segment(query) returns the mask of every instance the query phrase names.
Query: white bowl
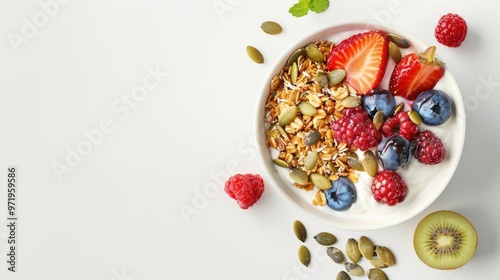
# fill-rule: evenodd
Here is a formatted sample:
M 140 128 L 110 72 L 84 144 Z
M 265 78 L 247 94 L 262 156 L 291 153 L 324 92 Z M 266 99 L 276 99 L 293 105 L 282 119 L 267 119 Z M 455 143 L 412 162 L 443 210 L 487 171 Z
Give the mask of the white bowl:
M 356 186 L 358 195 L 357 200 L 348 211 L 336 211 L 326 206 L 321 207 L 311 204 L 316 191 L 307 191 L 299 189 L 294 186 L 287 169 L 274 165 L 272 152 L 265 144 L 265 124 L 264 120 L 266 99 L 270 93 L 270 82 L 273 76 L 279 73 L 289 56 L 296 50 L 312 42 L 324 40 L 332 41 L 337 43 L 355 33 L 376 29 L 401 35 L 409 40 L 412 44 L 412 49 L 404 51 L 423 51 L 429 46 L 410 33 L 393 26 L 381 26 L 364 23 L 350 23 L 346 24 L 326 26 L 304 37 L 293 44 L 285 51 L 271 68 L 261 87 L 256 109 L 255 128 L 259 158 L 264 169 L 268 180 L 283 198 L 302 211 L 324 224 L 338 229 L 355 230 L 371 230 L 389 227 L 403 222 L 415 216 L 428 207 L 444 190 L 453 176 L 460 159 L 463 147 L 465 135 L 465 113 L 463 101 L 458 85 L 449 71 L 445 69 L 445 74 L 435 88 L 445 91 L 453 100 L 454 110 L 452 116 L 443 126 L 427 127 L 441 138 L 445 146 L 447 153 L 445 160 L 438 165 L 430 166 L 419 163 L 415 158 L 398 172 L 405 181 L 408 187 L 408 192 L 404 201 L 394 206 L 390 206 L 378 203 L 373 199 L 370 188 L 372 178 L 365 174 L 360 174 L 360 179 Z M 390 71 L 386 71 L 386 76 L 390 75 Z M 387 83 L 387 76 L 382 83 Z M 439 54 L 439 45 L 436 52 Z

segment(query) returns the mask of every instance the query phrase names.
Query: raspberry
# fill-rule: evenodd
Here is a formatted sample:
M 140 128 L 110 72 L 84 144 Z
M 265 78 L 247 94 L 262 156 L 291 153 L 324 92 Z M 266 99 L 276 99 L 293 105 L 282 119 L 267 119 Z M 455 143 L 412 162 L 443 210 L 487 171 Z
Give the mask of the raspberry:
M 339 142 L 346 142 L 348 145 L 356 147 L 363 151 L 376 146 L 380 143 L 382 137 L 370 118 L 368 114 L 361 106 L 350 108 L 343 109 L 343 116 L 332 123 L 330 127 L 333 131 L 335 140 Z
M 239 206 L 243 209 L 247 209 L 256 203 L 260 198 L 264 190 L 264 183 L 262 178 L 257 174 L 237 174 L 230 177 L 225 183 L 224 190 L 229 196 L 237 201 Z
M 388 137 L 395 134 L 399 134 L 408 140 L 411 141 L 418 132 L 418 127 L 413 121 L 412 122 L 407 112 L 401 111 L 395 115 L 385 120 L 381 128 L 382 134 L 386 137 Z
M 407 192 L 407 186 L 403 180 L 396 172 L 387 170 L 383 170 L 374 177 L 371 187 L 372 192 L 376 201 L 385 204 L 392 206 L 404 200 Z
M 468 29 L 466 22 L 461 16 L 452 13 L 448 13 L 440 18 L 437 25 L 435 29 L 435 36 L 438 42 L 446 46 L 451 47 L 456 47 L 460 46 L 465 39 Z
M 415 154 L 415 158 L 417 158 L 419 162 L 430 165 L 434 165 L 439 163 L 445 158 L 446 152 L 443 144 L 441 140 L 434 134 L 430 130 L 425 130 L 417 135 L 416 138 L 418 144 L 417 149 Z

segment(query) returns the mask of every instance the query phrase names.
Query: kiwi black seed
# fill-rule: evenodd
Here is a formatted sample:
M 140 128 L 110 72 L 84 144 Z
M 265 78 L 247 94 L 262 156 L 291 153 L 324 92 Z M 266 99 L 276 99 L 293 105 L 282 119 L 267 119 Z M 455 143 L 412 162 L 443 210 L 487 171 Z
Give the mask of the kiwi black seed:
M 423 218 L 416 227 L 414 234 L 413 243 L 415 251 L 421 261 L 430 267 L 443 270 L 456 269 L 466 264 L 474 255 L 478 244 L 478 235 L 473 225 L 462 215 L 452 211 L 445 210 L 441 210 L 432 213 Z

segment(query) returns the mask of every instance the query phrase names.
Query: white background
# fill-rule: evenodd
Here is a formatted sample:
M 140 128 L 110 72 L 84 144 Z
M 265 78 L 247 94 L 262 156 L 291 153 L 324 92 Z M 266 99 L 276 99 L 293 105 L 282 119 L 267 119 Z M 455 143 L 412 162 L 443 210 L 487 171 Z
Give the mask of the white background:
M 391 279 L 494 279 L 500 263 L 498 205 L 500 175 L 498 161 L 499 125 L 496 115 L 500 90 L 498 15 L 493 1 L 408 1 L 398 0 L 332 1 L 328 12 L 295 18 L 287 12 L 294 0 L 116 1 L 0 1 L 0 170 L 0 248 L 0 279 L 133 279 L 137 280 L 168 279 L 333 279 L 341 267 L 327 259 L 311 237 L 306 242 L 313 252 L 313 263 L 305 270 L 297 260 L 296 252 L 300 243 L 292 233 L 293 220 L 302 220 L 310 232 L 329 231 L 337 235 L 339 248 L 350 237 L 368 236 L 377 243 L 389 246 L 397 256 L 397 265 L 386 270 Z M 438 17 L 449 12 L 461 14 L 470 25 L 467 40 L 460 48 L 452 49 L 438 45 L 438 53 L 459 83 L 467 110 L 467 133 L 461 163 L 445 192 L 424 212 L 403 224 L 376 231 L 345 231 L 319 224 L 294 208 L 268 184 L 260 202 L 244 212 L 222 190 L 224 181 L 234 173 L 264 173 L 257 159 L 253 135 L 254 109 L 261 83 L 274 61 L 289 45 L 309 32 L 326 24 L 362 21 L 391 24 L 409 31 L 429 44 L 437 44 L 433 32 Z M 447 208 L 462 213 L 475 225 L 479 235 L 479 245 L 475 257 L 462 269 L 451 271 L 440 271 L 429 268 L 418 260 L 412 248 L 413 229 L 428 212 Z M 7 272 L 7 168 L 10 164 L 18 167 L 18 240 L 16 273 Z M 260 23 L 272 19 L 283 26 L 285 32 L 275 37 L 260 31 Z M 266 62 L 261 65 L 255 64 L 245 54 L 246 45 L 253 45 L 262 51 Z M 143 84 L 150 88 L 141 94 L 137 91 Z M 92 144 L 85 134 L 94 135 Z M 44 3 L 57 3 L 47 8 Z

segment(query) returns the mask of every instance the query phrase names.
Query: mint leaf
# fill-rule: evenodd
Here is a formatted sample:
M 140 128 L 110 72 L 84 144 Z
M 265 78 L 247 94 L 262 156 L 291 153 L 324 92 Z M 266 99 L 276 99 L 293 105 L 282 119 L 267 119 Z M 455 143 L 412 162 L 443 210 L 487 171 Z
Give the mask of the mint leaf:
M 310 0 L 308 6 L 310 10 L 316 13 L 321 13 L 327 10 L 330 4 L 330 1 L 328 0 Z
M 309 10 L 310 0 L 299 0 L 299 2 L 295 4 L 289 9 L 289 13 L 296 17 L 301 17 L 307 15 L 307 14 Z

